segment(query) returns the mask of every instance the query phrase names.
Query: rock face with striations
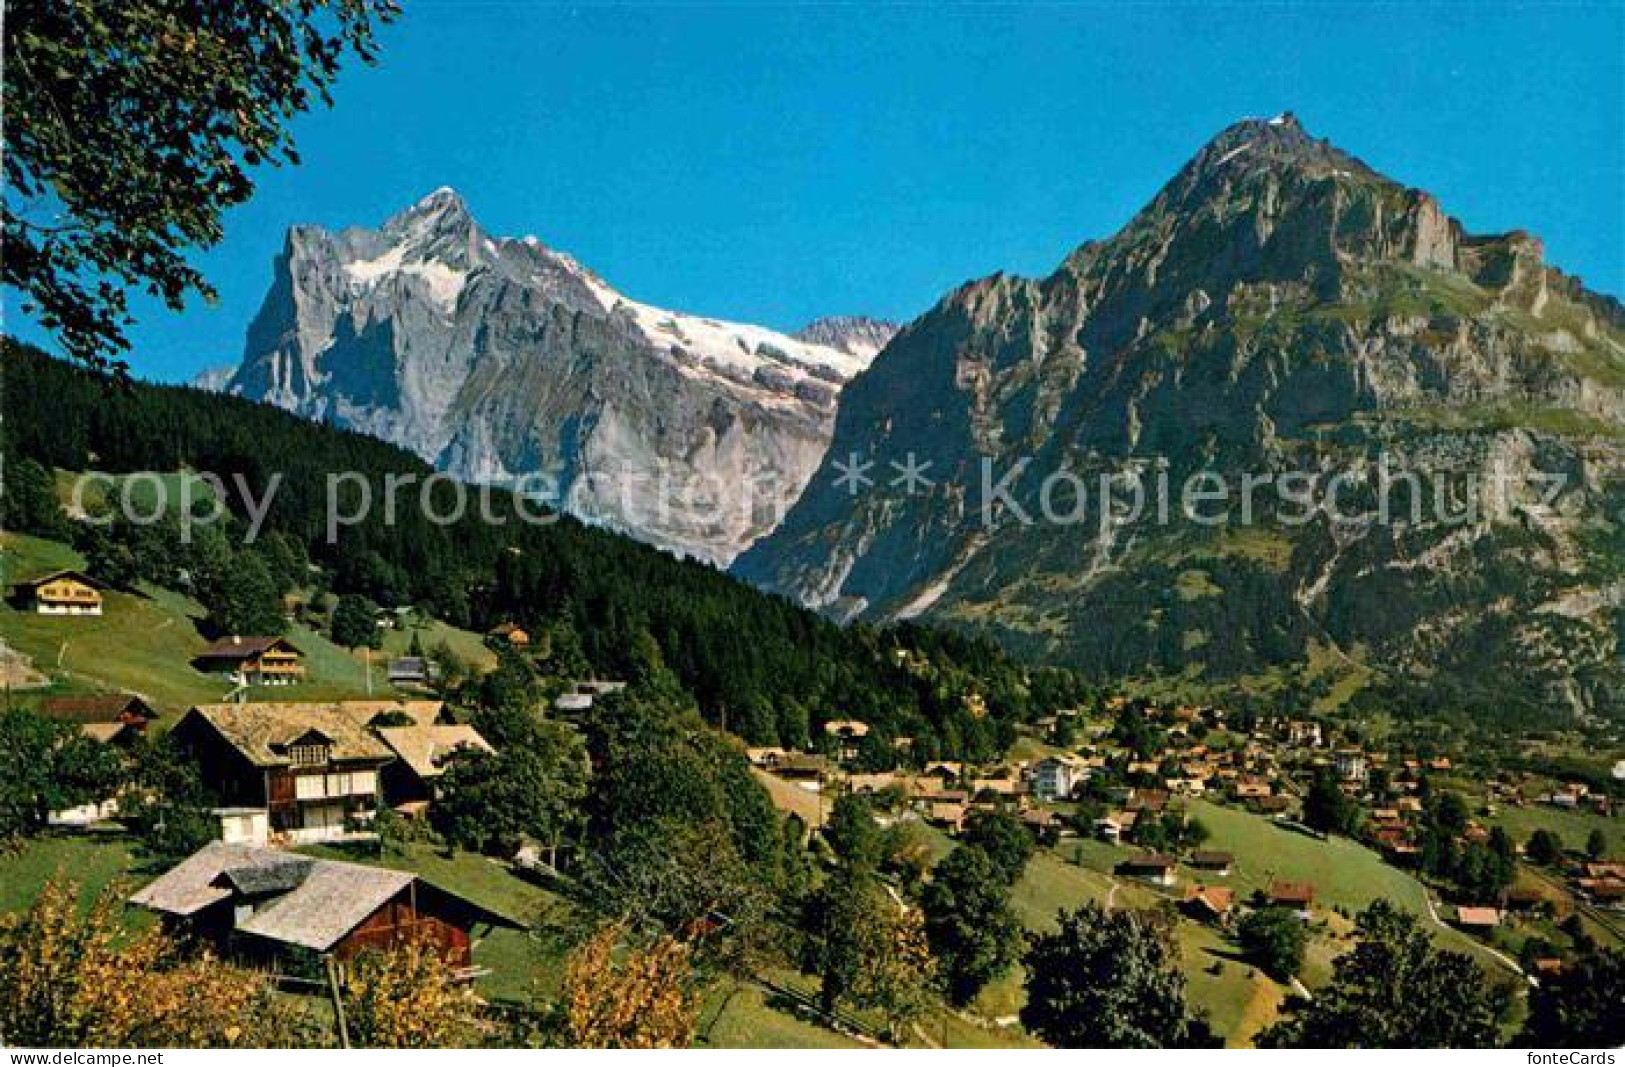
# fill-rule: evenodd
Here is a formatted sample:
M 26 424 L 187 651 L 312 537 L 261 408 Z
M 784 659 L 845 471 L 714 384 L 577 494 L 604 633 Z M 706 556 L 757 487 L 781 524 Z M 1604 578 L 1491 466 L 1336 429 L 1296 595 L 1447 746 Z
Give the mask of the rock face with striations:
M 1209 143 L 1113 238 L 1085 243 L 1045 279 L 996 276 L 964 285 L 902 331 L 845 394 L 826 463 L 781 526 L 736 561 L 733 573 L 846 619 L 891 620 L 922 616 L 995 635 L 1006 643 L 1110 677 L 1182 674 L 1193 685 L 1249 680 L 1318 707 L 1399 696 L 1472 712 L 1625 714 L 1625 506 L 1625 310 L 1544 263 L 1540 242 L 1526 234 L 1470 235 L 1429 195 L 1387 179 L 1283 116 L 1234 124 Z M 1225 480 L 1229 502 L 1186 510 L 1180 490 L 1203 471 Z M 1247 522 L 1236 490 L 1245 475 L 1268 479 Z M 1169 484 L 1173 506 L 1135 508 L 1131 483 L 1150 492 Z M 1285 498 L 1287 475 L 1316 490 L 1302 507 Z M 1407 471 L 1430 502 L 1413 517 Z M 871 487 L 847 477 L 854 461 L 870 463 Z M 1121 480 L 1110 495 L 1099 490 L 1101 476 Z M 1372 508 L 1386 485 L 1387 515 Z M 908 464 L 930 481 L 903 480 Z
M 777 522 L 823 457 L 841 388 L 870 362 L 887 328 L 864 320 L 827 320 L 802 340 L 761 328 L 665 311 L 624 297 L 575 260 L 532 239 L 495 239 L 481 230 L 455 192 L 442 188 L 374 230 L 294 226 L 275 265 L 274 283 L 248 333 L 245 357 L 226 389 L 404 445 L 456 477 L 556 491 L 569 512 L 721 566 Z

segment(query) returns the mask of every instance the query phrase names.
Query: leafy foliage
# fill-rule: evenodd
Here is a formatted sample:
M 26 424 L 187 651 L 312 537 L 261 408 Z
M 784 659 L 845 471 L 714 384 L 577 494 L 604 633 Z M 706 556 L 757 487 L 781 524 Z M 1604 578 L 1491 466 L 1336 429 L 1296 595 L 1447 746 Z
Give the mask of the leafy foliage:
M 1010 907 L 1010 892 L 1004 872 L 980 846 L 968 844 L 954 850 L 937 865 L 922 895 L 926 934 L 945 981 L 948 998 L 957 1005 L 967 1005 L 986 984 L 1006 972 L 1020 957 L 1023 937 L 1021 923 Z
M 1284 982 L 1297 975 L 1303 964 L 1308 938 L 1306 923 L 1292 910 L 1280 906 L 1255 910 L 1245 916 L 1238 925 L 1238 938 L 1243 951 L 1271 976 Z
M 1027 863 L 1036 850 L 1036 843 L 1032 835 L 1014 814 L 1001 810 L 993 811 L 978 809 L 973 814 L 966 827 L 964 838 L 966 845 L 981 849 L 992 863 L 1007 885 L 1014 885 L 1021 877 Z
M 364 647 L 377 649 L 381 644 L 381 636 L 373 616 L 373 611 L 366 598 L 351 593 L 339 598 L 334 608 L 331 624 L 331 637 L 334 643 L 352 649 Z
M 132 764 L 127 770 L 129 787 L 121 794 L 119 815 L 140 837 L 153 858 L 178 861 L 218 837 L 219 821 L 212 813 L 218 802 L 204 784 L 197 764 L 180 753 L 169 735 L 145 741 L 133 750 Z
M 49 813 L 108 798 L 123 780 L 123 769 L 117 754 L 111 747 L 89 738 L 72 725 L 49 720 L 27 709 L 0 711 L 0 840 L 32 834 L 46 827 Z
M 1543 828 L 1534 830 L 1526 844 L 1525 853 L 1530 862 L 1544 866 L 1551 866 L 1561 861 L 1563 857 L 1563 844 L 1560 837 L 1556 832 Z
M 1308 788 L 1303 805 L 1304 822 L 1314 829 L 1348 835 L 1353 833 L 1358 824 L 1360 812 L 1357 805 L 1342 791 L 1334 774 L 1326 769 L 1315 775 Z
M 506 744 L 493 753 L 475 749 L 458 749 L 448 757 L 431 814 L 432 824 L 448 843 L 476 850 L 511 855 L 527 837 L 552 847 L 580 821 L 579 804 L 586 795 L 590 769 L 583 744 L 576 734 L 557 722 L 533 720 L 521 739 Z
M 453 1048 L 469 1046 L 476 1036 L 476 996 L 429 940 L 409 940 L 388 951 L 365 951 L 352 962 L 343 989 L 343 1001 L 351 1044 L 356 1047 L 385 1048 Z
M 875 820 L 874 812 L 868 798 L 855 793 L 845 792 L 838 796 L 833 804 L 828 822 L 824 829 L 825 839 L 838 857 L 848 864 L 873 869 L 879 864 L 882 856 L 883 834 Z
M 140 286 L 178 311 L 189 291 L 213 298 L 213 290 L 184 257 L 188 246 L 210 246 L 221 238 L 223 212 L 247 200 L 254 189 L 247 170 L 260 163 L 298 162 L 287 124 L 327 94 L 347 53 L 373 60 L 375 26 L 396 14 L 395 0 L 287 0 L 237 5 L 180 5 L 152 0 L 84 4 L 28 0 L 8 5 L 4 52 L 5 138 L 4 259 L 0 280 L 24 292 L 41 323 L 58 335 L 67 353 L 98 365 L 126 347 L 127 287 Z
M 86 911 L 79 907 L 79 886 L 61 877 L 50 880 L 26 912 L 0 918 L 0 1031 L 7 1044 L 28 1047 L 191 1047 L 228 1048 L 309 1047 L 321 1037 L 310 1016 L 277 997 L 265 976 L 224 965 L 207 955 L 186 957 L 155 927 L 136 935 L 127 934 L 118 922 L 122 903 L 114 888 L 102 893 Z
M 843 1005 L 883 1012 L 894 1034 L 926 1008 L 937 975 L 920 911 L 895 898 L 870 871 L 845 866 L 808 900 L 801 927 L 807 935 L 806 966 L 821 977 L 821 1001 L 828 1013 Z
M 1185 983 L 1167 930 L 1158 916 L 1124 910 L 1109 911 L 1092 901 L 1059 916 L 1058 930 L 1033 938 L 1027 956 L 1027 1002 L 1020 1011 L 1023 1024 L 1050 1044 L 1060 1047 L 1161 1048 L 1180 1047 L 1190 1042 L 1201 1028 L 1194 1026 L 1184 1001 Z
M 563 988 L 562 1037 L 564 1045 L 575 1048 L 686 1048 L 693 1042 L 699 1007 L 699 997 L 694 978 L 689 945 L 670 936 L 658 935 L 648 945 L 632 946 L 617 955 L 617 949 L 627 930 L 607 924 L 571 953 L 566 961 Z
M 276 586 L 269 568 L 259 553 L 252 551 L 237 552 L 220 580 L 216 594 L 205 601 L 212 622 L 221 632 L 229 634 L 274 635 L 283 633 L 287 627 Z
M 1292 1014 L 1259 1036 L 1262 1046 L 1290 1048 L 1487 1048 L 1496 1045 L 1498 1006 L 1489 978 L 1469 956 L 1437 949 L 1415 916 L 1401 911 L 1385 900 L 1377 900 L 1357 918 L 1357 946 L 1337 959 L 1333 981 L 1308 1004 L 1296 1004 Z
M 64 514 L 57 499 L 50 471 L 28 456 L 9 460 L 0 471 L 4 481 L 0 486 L 0 528 L 52 538 L 64 538 L 68 529 Z
M 1625 1001 L 1625 952 L 1610 950 L 1583 954 L 1557 975 L 1544 977 L 1530 995 L 1530 1012 L 1519 1043 L 1534 1048 L 1618 1048 L 1625 1044 L 1625 1015 L 1619 1008 Z

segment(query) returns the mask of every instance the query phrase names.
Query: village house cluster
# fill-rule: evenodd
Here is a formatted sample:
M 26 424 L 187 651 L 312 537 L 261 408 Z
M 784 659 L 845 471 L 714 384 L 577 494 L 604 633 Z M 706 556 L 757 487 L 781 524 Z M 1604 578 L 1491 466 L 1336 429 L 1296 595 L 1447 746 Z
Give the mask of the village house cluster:
M 1237 807 L 1315 837 L 1326 837 L 1302 822 L 1310 782 L 1327 780 L 1364 814 L 1354 833 L 1396 867 L 1417 866 L 1428 782 L 1448 780 L 1455 770 L 1450 757 L 1394 751 L 1342 737 L 1327 723 L 1286 716 L 1248 716 L 1244 724 L 1219 707 L 1174 706 L 1113 697 L 1095 719 L 1074 710 L 1038 720 L 1027 729 L 1044 754 L 982 766 L 939 760 L 878 774 L 858 769 L 861 743 L 871 731 L 865 722 L 830 720 L 816 752 L 754 747 L 747 752 L 758 773 L 819 799 L 812 809 L 782 789 L 775 795 L 784 807 L 827 815 L 832 796 L 846 791 L 887 799 L 887 809 L 955 835 L 980 811 L 1009 811 L 1046 843 L 1090 839 L 1135 850 L 1116 862 L 1115 873 L 1160 888 L 1198 920 L 1227 925 L 1238 902 L 1227 884 L 1236 859 L 1187 833 L 1186 803 L 1191 797 Z M 1613 814 L 1609 801 L 1576 782 L 1536 793 L 1532 775 L 1492 779 L 1484 805 L 1461 829 L 1458 842 L 1484 842 L 1499 805 L 1539 804 Z M 1595 863 L 1571 865 L 1564 875 L 1581 901 L 1616 908 L 1625 898 L 1625 864 Z M 1450 909 L 1447 916 L 1464 930 L 1482 935 L 1498 926 L 1509 911 L 1540 906 L 1545 898 L 1515 884 L 1497 899 Z M 1315 906 L 1319 887 L 1307 881 L 1270 877 L 1253 896 L 1252 905 L 1283 907 L 1307 919 Z M 1135 746 L 1138 726 L 1153 731 L 1154 742 Z M 893 740 L 904 764 L 912 738 Z
M 1324 722 L 1288 716 L 1234 715 L 1214 706 L 1166 706 L 1116 696 L 1092 714 L 1068 709 L 1023 727 L 1026 753 L 982 765 L 918 758 L 913 737 L 884 737 L 860 719 L 830 718 L 806 750 L 752 747 L 745 754 L 777 804 L 818 826 L 840 792 L 871 796 L 889 820 L 914 820 L 957 836 L 982 812 L 1010 812 L 1043 844 L 1090 840 L 1114 847 L 1112 873 L 1155 888 L 1197 921 L 1229 927 L 1242 905 L 1283 908 L 1309 921 L 1318 903 L 1316 884 L 1255 871 L 1249 900 L 1237 900 L 1235 855 L 1208 845 L 1186 809 L 1194 798 L 1240 808 L 1313 836 L 1325 837 L 1303 821 L 1312 783 L 1328 782 L 1362 812 L 1354 833 L 1398 867 L 1420 864 L 1429 785 L 1456 772 L 1449 756 L 1388 750 Z M 298 855 L 289 848 L 372 839 L 375 814 L 385 809 L 411 821 L 426 818 L 449 758 L 459 752 L 492 752 L 492 745 L 435 699 L 249 701 L 249 687 L 293 687 L 306 680 L 305 653 L 281 636 L 226 635 L 199 651 L 192 666 L 235 686 L 226 700 L 189 707 L 169 732 L 222 805 L 214 811 L 219 838 L 132 898 L 186 932 L 239 954 L 342 961 L 363 948 L 425 933 L 467 970 L 475 929 L 513 923 L 413 875 Z M 1611 799 L 1579 782 L 1552 783 L 1529 774 L 1500 773 L 1488 780 L 1481 808 L 1458 829 L 1458 843 L 1484 843 L 1499 809 L 1534 805 L 1612 815 Z M 124 747 L 142 736 L 159 714 L 137 695 L 116 694 L 46 699 L 39 711 L 102 743 Z M 104 610 L 103 585 L 83 573 L 64 569 L 13 587 L 13 601 L 45 616 L 98 617 Z M 1599 909 L 1625 906 L 1625 864 L 1598 858 L 1561 865 L 1556 872 L 1576 898 Z M 1464 930 L 1486 936 L 1517 912 L 1549 907 L 1548 895 L 1514 884 L 1495 899 L 1463 902 L 1449 916 Z M 552 712 L 568 723 L 626 687 L 624 682 L 589 679 L 574 681 L 552 698 Z M 388 660 L 386 682 L 406 692 L 433 692 L 435 662 L 413 654 Z M 51 814 L 57 825 L 86 825 L 117 816 L 118 796 Z M 532 636 L 507 620 L 484 634 L 489 646 L 525 653 Z M 375 622 L 382 630 L 404 624 L 400 612 L 380 609 Z

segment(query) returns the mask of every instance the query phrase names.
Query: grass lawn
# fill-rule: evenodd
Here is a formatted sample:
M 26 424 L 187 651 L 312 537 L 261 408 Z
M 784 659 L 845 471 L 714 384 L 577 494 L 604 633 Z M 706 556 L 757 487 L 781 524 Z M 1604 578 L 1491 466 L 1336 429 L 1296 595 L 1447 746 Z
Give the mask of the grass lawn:
M 1256 968 L 1240 958 L 1239 950 L 1214 929 L 1195 922 L 1181 922 L 1177 928 L 1182 967 L 1187 977 L 1187 1000 L 1193 1008 L 1206 1014 L 1210 1025 L 1232 1047 L 1249 1045 L 1259 1029 L 1273 1021 L 1285 995 L 1281 987 Z
M 1147 907 L 1156 902 L 1156 894 L 1146 887 L 1121 881 L 1116 894 L 1112 894 L 1114 880 L 1097 870 L 1066 862 L 1050 851 L 1039 851 L 1030 861 L 1022 878 L 1013 889 L 1011 904 L 1025 926 L 1036 931 L 1054 930 L 1058 910 L 1075 908 L 1087 900 L 1105 904 L 1110 896 L 1114 907 Z M 1063 844 L 1062 849 L 1070 849 L 1070 844 Z
M 190 502 L 193 514 L 206 513 L 217 499 L 212 486 L 195 472 L 178 471 L 166 473 L 145 473 L 140 476 L 126 475 L 102 475 L 85 483 L 80 502 L 88 512 L 95 513 L 127 507 L 127 513 L 133 516 L 152 516 L 161 512 L 178 516 L 186 513 L 183 505 Z M 81 473 L 58 469 L 54 472 L 58 498 L 65 508 L 72 509 L 75 484 Z
M 456 656 L 479 671 L 493 669 L 497 661 L 496 655 L 485 645 L 483 636 L 472 631 L 457 628 L 438 620 L 431 619 L 424 623 L 382 631 L 382 648 L 374 654 L 375 670 L 389 658 L 408 655 L 414 634 L 425 653 L 432 653 L 443 644 Z
M 802 1019 L 769 1004 L 767 994 L 755 986 L 720 987 L 713 992 L 701 1010 L 695 1047 L 736 1048 L 791 1048 L 846 1049 L 866 1047 L 844 1035 Z
M 1384 862 L 1376 853 L 1352 841 L 1337 837 L 1322 841 L 1247 812 L 1198 800 L 1189 803 L 1190 814 L 1205 823 L 1212 835 L 1204 848 L 1233 852 L 1237 863 L 1229 879 L 1212 879 L 1235 888 L 1239 900 L 1277 878 L 1313 882 L 1317 892 L 1317 916 L 1338 906 L 1353 915 L 1381 897 L 1421 917 L 1442 948 L 1468 953 L 1492 972 L 1504 971 L 1506 965 L 1488 953 L 1478 941 L 1453 928 L 1439 926 L 1430 921 L 1425 887 L 1408 873 Z M 1192 872 L 1181 870 L 1184 878 L 1196 877 Z
M 1119 908 L 1153 908 L 1169 898 L 1149 885 L 1130 879 L 1117 878 L 1106 873 L 1129 851 L 1098 841 L 1066 841 L 1059 846 L 1060 854 L 1044 850 L 1035 855 L 1012 895 L 1012 905 L 1026 926 L 1035 930 L 1053 929 L 1057 911 L 1091 900 Z M 1187 977 L 1187 998 L 1231 1044 L 1244 1043 L 1272 1019 L 1284 995 L 1276 984 L 1239 959 L 1239 953 L 1216 930 L 1182 918 L 1176 926 L 1181 966 Z M 1019 972 L 990 986 L 978 1001 L 978 1010 L 994 1018 L 1017 1012 L 1021 1001 Z
M 1208 828 L 1212 835 L 1203 848 L 1234 853 L 1237 865 L 1228 879 L 1211 879 L 1233 887 L 1239 898 L 1266 887 L 1273 878 L 1314 883 L 1319 907 L 1341 906 L 1351 911 L 1359 911 L 1376 899 L 1385 897 L 1410 910 L 1426 914 L 1423 886 L 1406 872 L 1385 863 L 1376 853 L 1352 841 L 1336 837 L 1322 841 L 1247 812 L 1198 800 L 1190 802 L 1188 811 Z M 1185 872 L 1185 877 L 1201 877 L 1200 873 Z
M 102 617 L 52 617 L 17 610 L 9 604 L 0 605 L 0 633 L 16 650 L 32 657 L 35 668 L 52 675 L 59 691 L 88 691 L 110 687 L 138 693 L 166 714 L 158 726 L 173 722 L 174 713 L 194 703 L 217 699 L 228 686 L 193 669 L 188 660 L 206 645 L 193 624 L 202 609 L 175 594 L 154 590 L 152 597 L 114 591 L 105 593 Z M 5 560 L 6 581 L 12 582 L 60 568 L 82 566 L 82 560 L 64 545 L 11 534 L 0 536 L 0 554 Z
M 827 814 L 826 809 L 832 802 L 824 799 L 817 793 L 756 768 L 751 769 L 752 776 L 765 790 L 775 807 L 781 812 L 796 815 L 809 827 L 821 827 Z
M 113 831 L 69 836 L 50 836 L 24 841 L 16 852 L 0 852 L 0 914 L 16 913 L 28 908 L 48 881 L 60 874 L 79 883 L 82 899 L 87 903 L 114 880 L 125 879 L 132 887 L 151 879 L 152 874 L 132 851 L 131 842 L 125 835 Z
M 1625 857 L 1625 818 L 1601 815 L 1589 810 L 1566 810 L 1543 804 L 1532 804 L 1524 807 L 1501 806 L 1495 816 L 1483 819 L 1488 825 L 1503 827 L 1516 844 L 1524 844 L 1535 830 L 1542 829 L 1557 833 L 1566 849 L 1582 851 L 1592 830 L 1601 830 L 1607 840 L 1609 855 Z

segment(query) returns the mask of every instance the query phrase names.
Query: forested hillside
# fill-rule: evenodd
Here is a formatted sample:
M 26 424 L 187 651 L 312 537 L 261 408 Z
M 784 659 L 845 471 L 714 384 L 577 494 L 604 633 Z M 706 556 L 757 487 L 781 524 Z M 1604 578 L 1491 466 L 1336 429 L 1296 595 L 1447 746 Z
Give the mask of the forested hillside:
M 493 492 L 491 510 L 502 522 L 484 522 L 476 512 L 455 523 L 437 526 L 418 508 L 416 487 L 400 493 L 392 522 L 381 507 L 326 540 L 328 475 L 355 472 L 342 498 L 350 515 L 363 478 L 382 502 L 386 476 L 431 476 L 431 467 L 405 451 L 361 435 L 310 423 L 263 404 L 188 388 L 135 383 L 120 385 L 7 339 L 4 343 L 4 445 L 8 463 L 7 527 L 45 523 L 26 502 L 27 461 L 64 471 L 207 471 L 227 480 L 234 512 L 221 550 L 267 557 L 267 570 L 287 569 L 287 556 L 308 556 L 336 592 L 360 593 L 384 605 L 416 604 L 457 626 L 481 629 L 513 619 L 605 676 L 624 677 L 644 669 L 653 647 L 706 715 L 754 743 L 802 744 L 825 719 L 859 717 L 874 725 L 876 751 L 896 736 L 915 736 L 918 753 L 988 758 L 1009 744 L 1012 724 L 1083 697 L 1072 675 L 1014 664 L 990 641 L 917 627 L 843 629 L 779 597 L 760 594 L 706 565 L 685 561 L 562 516 L 542 526 L 518 520 L 512 499 Z M 168 574 L 140 574 L 160 584 L 189 568 L 174 552 L 174 528 L 118 526 L 111 536 Z M 258 501 L 279 474 L 271 506 L 253 544 L 246 544 L 236 477 Z M 52 514 L 56 528 L 33 531 L 66 538 L 71 532 Z

